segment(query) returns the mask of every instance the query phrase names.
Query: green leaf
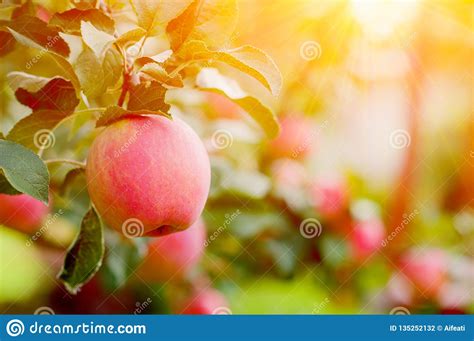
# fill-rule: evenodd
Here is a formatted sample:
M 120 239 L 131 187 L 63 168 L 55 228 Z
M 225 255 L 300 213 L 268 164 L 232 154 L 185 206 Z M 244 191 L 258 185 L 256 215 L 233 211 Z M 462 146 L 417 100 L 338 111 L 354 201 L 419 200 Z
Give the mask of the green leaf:
M 0 169 L 0 193 L 2 193 L 12 195 L 21 194 L 21 192 L 20 192 L 13 187 L 6 178 L 2 171 Z
M 198 75 L 196 81 L 201 90 L 208 91 L 220 94 L 228 98 L 238 105 L 250 115 L 261 127 L 269 138 L 273 138 L 277 136 L 279 132 L 279 124 L 277 118 L 271 110 L 254 97 L 249 96 L 240 88 L 236 82 L 221 75 L 216 69 L 204 68 Z
M 197 40 L 202 40 L 209 46 L 213 48 L 225 47 L 228 43 L 237 23 L 237 5 L 235 0 L 204 0 L 200 1 L 194 1 L 181 15 L 170 21 L 166 29 L 170 41 L 171 49 L 177 52 L 186 41 Z
M 58 124 L 69 115 L 69 113 L 56 110 L 38 110 L 33 112 L 29 115 L 17 122 L 7 135 L 7 139 L 19 143 L 28 148 L 34 151 L 52 146 L 54 144 L 55 138 L 53 131 Z
M 115 21 L 101 11 L 97 9 L 88 9 L 82 10 L 75 8 L 59 13 L 55 13 L 49 22 L 49 25 L 57 26 L 61 28 L 65 33 L 78 34 L 81 32 L 81 21 L 88 22 L 98 29 L 109 34 L 114 34 L 115 30 Z
M 80 90 L 80 83 L 78 78 L 70 62 L 65 58 L 61 56 L 54 53 L 49 53 L 45 54 L 57 65 L 56 74 L 70 81 L 73 85 L 77 94 Z
M 54 142 L 54 135 L 52 135 L 52 131 L 61 121 L 72 113 L 79 102 L 74 86 L 71 82 L 59 77 L 49 79 L 26 74 L 24 73 L 17 72 L 9 74 L 8 78 L 11 88 L 16 89 L 15 96 L 19 102 L 33 109 L 33 112 L 29 115 L 17 122 L 7 136 L 8 139 L 19 143 L 33 150 L 37 150 L 44 145 L 41 139 L 41 134 L 48 134 L 43 136 L 50 142 Z
M 254 47 L 248 45 L 230 50 L 226 50 L 210 51 L 204 42 L 194 40 L 185 43 L 179 51 L 177 55 L 179 58 L 187 62 L 195 60 L 196 61 L 202 60 L 207 63 L 210 61 L 217 61 L 225 63 L 243 72 L 259 81 L 263 85 L 274 95 L 278 95 L 282 86 L 282 77 L 280 72 L 273 60 L 263 51 Z
M 82 176 L 85 176 L 85 168 L 81 168 L 77 167 L 79 168 L 74 168 L 68 171 L 59 189 L 59 194 L 64 195 L 69 186 L 75 182 L 75 180 Z
M 131 111 L 142 110 L 147 110 L 168 113 L 170 106 L 169 104 L 165 103 L 165 97 L 167 89 L 157 82 L 153 81 L 149 82 L 143 82 L 135 86 L 131 87 L 129 94 L 129 100 L 127 105 L 127 109 Z
M 147 247 L 147 242 L 146 238 L 135 238 L 125 241 L 116 234 L 112 234 L 108 240 L 108 251 L 105 258 L 104 265 L 100 273 L 104 275 L 102 278 L 109 290 L 114 290 L 124 285 L 143 259 L 146 253 Z
M 102 58 L 98 58 L 97 56 L 90 47 L 84 44 L 82 52 L 79 55 L 74 65 L 80 83 L 80 87 L 86 96 L 91 99 L 101 96 L 107 91 L 107 89 L 115 85 L 121 76 L 122 60 L 119 53 L 112 48 L 106 50 Z
M 103 82 L 106 89 L 108 89 L 116 84 L 120 78 L 122 73 L 123 61 L 121 56 L 119 52 L 113 48 L 109 48 L 111 49 L 106 50 L 102 63 L 102 67 L 104 74 L 104 78 Z
M 3 5 L 0 9 L 0 20 L 10 20 L 12 16 L 12 14 L 16 8 L 16 6 L 9 6 L 3 7 Z
M 13 188 L 22 193 L 27 194 L 47 204 L 49 200 L 49 174 L 46 166 L 40 158 L 30 150 L 12 141 L 0 140 L 0 167 L 3 171 L 5 177 Z
M 12 21 L 7 23 L 8 28 L 10 32 L 18 42 L 26 46 L 48 51 L 54 52 L 64 57 L 68 57 L 70 53 L 69 47 L 62 37 L 59 35 L 59 31 L 53 27 L 49 27 L 46 23 L 35 17 L 26 15 L 17 18 Z
M 160 33 L 160 28 L 166 25 L 171 20 L 178 16 L 191 4 L 193 0 L 163 0 L 159 1 L 153 0 L 133 0 L 132 2 L 138 17 L 138 25 L 146 31 L 148 36 L 152 36 Z
M 118 106 L 110 106 L 101 116 L 97 122 L 95 127 L 100 127 L 109 125 L 127 116 L 134 115 L 159 115 L 164 116 L 171 119 L 171 115 L 165 112 L 158 111 L 144 110 L 135 110 L 133 111 L 124 109 Z
M 101 266 L 104 253 L 104 243 L 103 228 L 100 219 L 92 206 L 82 220 L 81 229 L 76 239 L 66 255 L 64 265 L 58 277 L 64 284 L 66 288 L 70 293 L 74 294 L 86 283 L 91 279 Z
M 93 25 L 89 22 L 85 21 L 81 21 L 81 32 L 83 40 L 87 46 L 89 46 L 94 52 L 97 57 L 101 60 L 104 53 L 110 46 L 115 40 L 114 36 L 99 30 Z
M 90 47 L 84 44 L 83 50 L 78 57 L 74 65 L 76 73 L 81 85 L 81 89 L 88 98 L 95 98 L 103 94 L 105 90 L 103 80 L 104 82 L 104 73 L 102 69 L 102 66 L 98 58 Z

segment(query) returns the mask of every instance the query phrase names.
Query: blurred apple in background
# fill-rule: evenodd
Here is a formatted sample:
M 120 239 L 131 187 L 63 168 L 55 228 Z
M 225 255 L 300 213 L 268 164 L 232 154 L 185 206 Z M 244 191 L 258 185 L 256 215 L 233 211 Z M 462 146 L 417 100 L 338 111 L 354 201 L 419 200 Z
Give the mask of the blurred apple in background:
M 28 234 L 31 234 L 40 228 L 49 211 L 49 207 L 37 199 L 25 194 L 14 195 L 0 194 L 0 224 L 13 228 Z
M 293 115 L 288 115 L 280 119 L 281 130 L 279 136 L 270 142 L 268 153 L 271 158 L 286 158 L 302 160 L 303 159 L 310 154 L 314 147 L 315 128 L 311 121 L 305 117 Z
M 136 306 L 135 298 L 130 291 L 125 288 L 119 289 L 113 292 L 108 292 L 101 283 L 100 278 L 96 276 L 82 287 L 80 291 L 75 295 L 71 295 L 60 286 L 57 286 L 51 293 L 49 298 L 51 307 L 57 315 L 66 313 L 71 314 L 132 314 Z
M 402 256 L 399 262 L 400 272 L 401 270 L 413 284 L 424 296 L 433 297 L 437 294 L 445 283 L 447 278 L 447 255 L 443 250 L 435 248 L 430 248 L 428 249 L 411 249 Z
M 218 119 L 237 119 L 241 118 L 241 114 L 242 109 L 236 104 L 226 97 L 222 95 L 215 93 L 206 93 L 206 100 L 208 104 L 208 113 L 210 118 Z
M 324 178 L 316 180 L 311 186 L 310 193 L 316 211 L 326 218 L 331 218 L 339 214 L 347 207 L 348 201 L 347 185 L 341 178 L 335 177 L 330 178 Z
M 206 233 L 204 222 L 200 219 L 187 230 L 169 235 L 152 239 L 148 247 L 148 251 L 140 267 L 138 274 L 142 279 L 151 282 L 163 282 L 182 279 L 199 261 L 203 254 L 205 245 Z
M 375 218 L 367 220 L 359 221 L 354 223 L 353 231 L 350 237 L 350 243 L 354 258 L 358 261 L 362 261 L 368 258 L 380 248 L 385 234 L 385 226 L 381 220 Z
M 209 288 L 208 289 L 200 290 L 192 294 L 188 299 L 184 300 L 180 308 L 175 312 L 182 314 L 198 315 L 209 314 L 229 314 L 231 313 L 228 302 L 224 295 L 215 289 Z

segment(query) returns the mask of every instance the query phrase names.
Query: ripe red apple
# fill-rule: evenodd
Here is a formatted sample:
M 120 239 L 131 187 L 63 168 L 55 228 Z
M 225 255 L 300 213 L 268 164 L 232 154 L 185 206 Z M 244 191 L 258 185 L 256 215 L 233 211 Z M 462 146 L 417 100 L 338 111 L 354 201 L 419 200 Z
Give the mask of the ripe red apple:
M 438 294 L 440 290 L 446 282 L 447 274 L 447 256 L 443 250 L 435 248 L 428 249 L 414 249 L 409 251 L 402 256 L 399 263 L 400 269 L 405 275 L 425 296 L 432 297 Z
M 196 133 L 184 122 L 178 118 L 170 119 L 160 116 L 130 116 L 107 127 L 95 140 L 90 149 L 86 170 L 88 192 L 98 212 L 109 226 L 129 236 L 147 235 L 152 236 L 162 235 L 186 229 L 198 219 L 204 207 L 210 187 L 210 164 L 206 150 Z
M 270 143 L 268 153 L 273 158 L 281 158 L 304 159 L 312 150 L 314 143 L 314 132 L 312 130 L 312 124 L 306 118 L 299 116 L 286 116 L 280 120 L 281 128 L 280 135 Z
M 385 227 L 382 221 L 375 218 L 359 221 L 355 223 L 350 238 L 350 243 L 353 257 L 358 261 L 362 261 L 366 259 L 380 248 L 385 234 Z
M 236 119 L 240 118 L 241 108 L 236 104 L 226 97 L 222 95 L 215 93 L 206 93 L 206 99 L 209 106 L 209 113 L 211 118 Z
M 203 221 L 199 220 L 186 230 L 169 235 L 153 239 L 148 246 L 148 251 L 139 270 L 139 276 L 143 279 L 150 282 L 165 282 L 170 280 L 181 279 L 198 263 L 203 254 L 206 235 L 206 230 Z
M 347 207 L 348 201 L 347 187 L 344 181 L 339 178 L 327 178 L 325 179 L 319 179 L 313 183 L 310 189 L 310 194 L 315 208 L 317 212 L 326 218 L 331 218 L 339 214 Z
M 183 302 L 181 307 L 176 313 L 182 314 L 195 315 L 224 314 L 231 314 L 227 300 L 223 294 L 218 291 L 214 289 L 206 289 L 193 294 L 193 295 Z
M 16 229 L 25 233 L 31 234 L 41 227 L 42 224 L 49 211 L 49 207 L 37 199 L 25 194 L 14 195 L 0 194 L 0 224 Z

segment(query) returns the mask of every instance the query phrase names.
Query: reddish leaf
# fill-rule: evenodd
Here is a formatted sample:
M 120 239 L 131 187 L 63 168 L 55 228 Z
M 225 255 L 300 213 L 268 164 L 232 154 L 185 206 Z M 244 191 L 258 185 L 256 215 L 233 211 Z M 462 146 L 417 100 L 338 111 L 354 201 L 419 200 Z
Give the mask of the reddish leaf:
M 10 32 L 0 31 L 0 56 L 3 56 L 9 53 L 14 49 L 15 45 L 15 40 Z
M 35 110 L 45 109 L 49 110 L 72 111 L 78 105 L 79 101 L 76 95 L 75 90 L 71 82 L 59 77 L 50 80 L 43 88 L 36 92 L 30 92 L 22 88 L 17 89 L 15 95 L 19 102 Z
M 96 8 L 97 2 L 97 0 L 77 0 L 75 1 L 74 2 L 74 6 L 79 9 L 84 10 L 89 9 Z
M 24 45 L 35 48 L 43 49 L 57 53 L 68 58 L 70 51 L 69 47 L 62 37 L 60 37 L 59 32 L 56 28 L 48 27 L 46 23 L 35 17 L 26 15 L 17 18 L 7 24 L 10 31 L 17 41 Z
M 54 25 L 60 27 L 63 31 L 68 33 L 79 34 L 81 30 L 81 21 L 90 22 L 95 27 L 100 30 L 114 35 L 115 29 L 115 21 L 98 9 L 92 9 L 80 10 L 76 8 L 64 12 L 56 13 L 49 22 L 50 25 Z

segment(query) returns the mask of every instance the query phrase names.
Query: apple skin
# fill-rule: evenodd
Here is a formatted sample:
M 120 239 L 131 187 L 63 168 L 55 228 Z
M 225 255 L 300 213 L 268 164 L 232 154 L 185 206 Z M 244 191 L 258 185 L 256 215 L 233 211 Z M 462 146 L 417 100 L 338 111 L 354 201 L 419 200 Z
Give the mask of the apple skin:
M 159 236 L 186 229 L 198 219 L 206 202 L 210 186 L 210 162 L 204 146 L 194 131 L 184 122 L 178 118 L 170 119 L 160 116 L 141 116 L 133 115 L 114 123 L 106 128 L 95 140 L 90 149 L 87 161 L 86 172 L 88 192 L 99 214 L 111 228 L 127 235 L 124 228 L 128 219 L 138 219 L 143 233 L 137 235 Z
M 352 233 L 350 237 L 350 244 L 353 256 L 356 261 L 363 261 L 366 259 L 380 248 L 385 234 L 385 227 L 382 221 L 377 218 L 354 222 L 354 224 Z
M 312 124 L 306 118 L 299 116 L 287 116 L 280 119 L 281 130 L 279 136 L 270 142 L 268 152 L 269 156 L 275 159 L 280 158 L 287 158 L 301 160 L 305 158 L 312 151 L 314 142 L 314 135 L 312 129 Z
M 413 284 L 417 288 L 422 292 L 424 296 L 433 297 L 437 295 L 445 284 L 447 280 L 447 256 L 443 250 L 434 248 L 420 250 L 416 249 L 410 250 L 401 256 L 399 263 L 400 270 Z
M 49 211 L 48 206 L 36 199 L 26 194 L 12 195 L 0 194 L 0 224 L 7 226 L 28 234 L 34 233 L 38 229 L 40 228 Z
M 222 314 L 228 311 L 230 312 L 228 302 L 224 295 L 218 291 L 210 288 L 211 289 L 206 289 L 193 294 L 193 295 L 183 302 L 181 308 L 176 313 L 180 314 L 191 315 L 199 315 Z
M 204 252 L 206 235 L 206 229 L 203 221 L 200 219 L 186 230 L 169 235 L 153 239 L 148 245 L 147 253 L 138 271 L 140 278 L 148 282 L 163 282 L 181 280 L 200 260 Z

